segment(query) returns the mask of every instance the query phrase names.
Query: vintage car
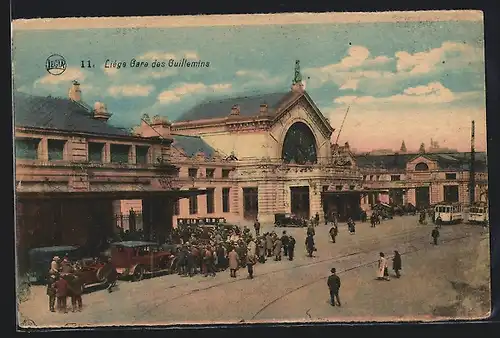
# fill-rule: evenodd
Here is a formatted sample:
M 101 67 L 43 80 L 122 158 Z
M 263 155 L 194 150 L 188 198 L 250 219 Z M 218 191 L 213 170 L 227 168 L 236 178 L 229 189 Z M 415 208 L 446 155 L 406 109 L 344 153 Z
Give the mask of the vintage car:
M 44 247 L 31 249 L 28 253 L 29 257 L 29 267 L 28 278 L 31 283 L 45 283 L 47 280 L 48 274 L 53 257 L 58 255 L 61 259 L 66 256 L 73 261 L 80 259 L 81 255 L 80 248 L 75 246 L 53 246 L 51 247 Z
M 174 255 L 169 250 L 165 250 L 162 246 L 154 242 L 138 241 L 126 241 L 122 242 L 116 242 L 111 244 L 111 260 L 117 272 L 122 278 L 129 277 L 134 281 L 142 280 L 146 274 L 151 274 L 163 272 L 169 272 Z
M 296 215 L 284 213 L 277 213 L 279 214 L 275 214 L 275 226 L 278 227 L 306 227 L 308 222 L 304 219 L 296 216 Z

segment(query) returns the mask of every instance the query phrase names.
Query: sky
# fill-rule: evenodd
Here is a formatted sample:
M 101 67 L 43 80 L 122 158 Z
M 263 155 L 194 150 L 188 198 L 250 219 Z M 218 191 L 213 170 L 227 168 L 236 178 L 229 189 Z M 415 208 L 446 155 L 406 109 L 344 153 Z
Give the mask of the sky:
M 422 142 L 428 147 L 431 138 L 441 146 L 462 151 L 469 151 L 471 119 L 476 123 L 476 149 L 486 151 L 485 83 L 482 21 L 327 23 L 172 27 L 17 30 L 13 31 L 13 90 L 36 95 L 66 97 L 72 80 L 81 82 L 83 100 L 90 105 L 97 101 L 104 102 L 113 115 L 108 123 L 121 127 L 131 127 L 138 125 L 143 114 L 162 115 L 173 121 L 196 104 L 210 99 L 263 93 L 286 92 L 290 87 L 294 74 L 295 60 L 299 59 L 307 92 L 335 129 L 332 139 L 348 143 L 359 151 L 369 151 L 373 149 L 399 149 L 403 139 L 409 151 L 417 150 Z M 59 76 L 49 74 L 45 68 L 46 57 L 55 53 L 65 57 L 67 70 Z M 168 60 L 186 60 L 210 62 L 210 67 L 189 68 L 168 67 Z M 126 63 L 126 68 L 105 68 L 106 60 Z M 148 67 L 130 67 L 132 59 L 148 62 Z M 167 67 L 150 67 L 154 60 L 167 62 Z M 95 68 L 82 68 L 80 62 L 89 60 Z M 348 108 L 348 113 L 340 134 L 340 127 Z

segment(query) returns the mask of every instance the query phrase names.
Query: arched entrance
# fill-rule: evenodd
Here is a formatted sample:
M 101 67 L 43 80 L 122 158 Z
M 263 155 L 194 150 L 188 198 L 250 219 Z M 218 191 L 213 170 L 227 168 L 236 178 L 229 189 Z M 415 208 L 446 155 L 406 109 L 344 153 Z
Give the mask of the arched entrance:
M 317 157 L 316 140 L 314 135 L 310 128 L 304 122 L 296 122 L 289 127 L 284 139 L 282 151 L 282 158 L 285 163 L 302 164 L 312 164 L 317 163 Z

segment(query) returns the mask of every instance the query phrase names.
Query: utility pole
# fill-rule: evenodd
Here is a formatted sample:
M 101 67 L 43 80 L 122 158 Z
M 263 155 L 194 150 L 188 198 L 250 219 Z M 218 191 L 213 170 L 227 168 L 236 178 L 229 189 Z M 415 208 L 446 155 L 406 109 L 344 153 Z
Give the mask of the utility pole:
M 471 127 L 471 147 L 470 162 L 469 193 L 469 204 L 472 205 L 475 201 L 475 122 L 473 119 Z

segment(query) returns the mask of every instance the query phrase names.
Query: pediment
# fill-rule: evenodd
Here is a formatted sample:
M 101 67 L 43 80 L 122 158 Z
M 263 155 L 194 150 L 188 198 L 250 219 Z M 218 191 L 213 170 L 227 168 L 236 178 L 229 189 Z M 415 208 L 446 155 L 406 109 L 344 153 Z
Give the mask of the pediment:
M 321 133 L 326 139 L 330 139 L 334 129 L 329 122 L 324 116 L 307 93 L 308 92 L 304 92 L 292 100 L 283 105 L 278 111 L 272 123 L 273 126 L 278 123 L 285 124 L 286 120 L 291 118 L 290 111 L 298 106 L 306 113 L 308 118 Z
M 424 155 L 425 154 L 421 154 L 414 157 L 408 161 L 408 163 L 409 165 L 421 163 L 421 162 L 428 163 L 436 163 L 436 161 L 428 156 Z

